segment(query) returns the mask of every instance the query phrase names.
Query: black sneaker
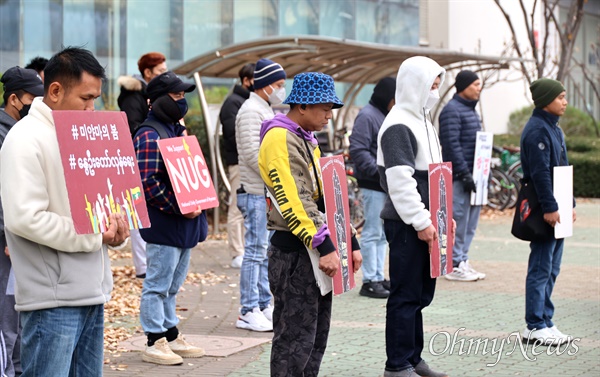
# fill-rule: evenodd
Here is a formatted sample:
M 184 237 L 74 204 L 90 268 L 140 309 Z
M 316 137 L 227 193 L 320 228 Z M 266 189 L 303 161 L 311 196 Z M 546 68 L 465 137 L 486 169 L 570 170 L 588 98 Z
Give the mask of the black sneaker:
M 390 280 L 384 279 L 382 283 L 383 286 L 386 290 L 391 291 L 391 284 Z
M 370 282 L 366 283 L 363 283 L 362 287 L 359 293 L 362 296 L 373 298 L 387 298 L 390 294 L 389 290 L 385 289 L 382 284 L 382 282 Z

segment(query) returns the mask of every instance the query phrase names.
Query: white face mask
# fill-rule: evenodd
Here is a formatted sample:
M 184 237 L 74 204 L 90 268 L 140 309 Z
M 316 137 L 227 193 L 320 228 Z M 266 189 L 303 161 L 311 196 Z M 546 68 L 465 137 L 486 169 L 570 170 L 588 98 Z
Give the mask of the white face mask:
M 272 105 L 276 105 L 280 104 L 285 100 L 286 96 L 286 92 L 285 87 L 278 88 L 274 88 L 270 85 L 269 85 L 273 91 L 268 95 L 268 99 L 269 101 Z
M 439 91 L 438 89 L 434 89 L 429 92 L 427 100 L 425 107 L 428 109 L 432 109 L 439 100 L 440 98 Z

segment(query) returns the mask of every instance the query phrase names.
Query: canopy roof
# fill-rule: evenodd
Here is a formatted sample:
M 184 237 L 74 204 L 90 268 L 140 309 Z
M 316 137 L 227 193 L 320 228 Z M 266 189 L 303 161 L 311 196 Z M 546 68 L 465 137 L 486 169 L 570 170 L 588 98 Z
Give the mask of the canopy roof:
M 506 67 L 505 58 L 484 56 L 431 48 L 406 46 L 394 46 L 319 36 L 278 36 L 236 44 L 213 51 L 189 60 L 176 67 L 174 71 L 178 74 L 189 77 L 197 73 L 203 77 L 238 78 L 238 72 L 242 65 L 251 62 L 255 62 L 261 58 L 270 58 L 281 64 L 290 78 L 301 72 L 316 71 L 331 75 L 338 82 L 347 82 L 359 84 L 375 83 L 385 76 L 395 76 L 402 61 L 413 56 L 428 56 L 447 69 L 472 67 L 476 70 Z

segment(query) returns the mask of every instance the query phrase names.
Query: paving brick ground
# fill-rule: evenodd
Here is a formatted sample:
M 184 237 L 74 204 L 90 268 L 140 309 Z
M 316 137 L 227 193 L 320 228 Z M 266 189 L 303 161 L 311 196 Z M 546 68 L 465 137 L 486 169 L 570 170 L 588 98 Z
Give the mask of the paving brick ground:
M 528 254 L 528 244 L 514 239 L 509 232 L 511 218 L 505 217 L 481 220 L 470 256 L 473 266 L 488 275 L 485 280 L 472 283 L 461 283 L 438 279 L 436 295 L 432 304 L 424 313 L 426 336 L 424 358 L 433 366 L 453 376 L 600 376 L 600 201 L 579 201 L 575 236 L 566 241 L 561 273 L 558 279 L 553 297 L 556 308 L 554 320 L 563 332 L 573 335 L 578 339 L 571 345 L 557 349 L 538 348 L 539 354 L 532 353 L 531 346 L 524 350 L 515 345 L 514 333 L 524 327 L 524 283 Z M 321 376 L 349 377 L 360 376 L 382 376 L 385 359 L 385 300 L 362 298 L 356 290 L 334 299 L 333 319 L 327 352 L 322 365 Z M 229 260 L 224 241 L 207 241 L 194 249 L 191 271 L 203 273 L 210 271 L 223 277 L 222 282 L 185 287 L 186 291 L 180 294 L 179 305 L 185 318 L 180 326 L 184 332 L 190 334 L 230 337 L 269 338 L 273 335 L 239 330 L 234 327 L 239 304 L 239 271 L 227 267 Z M 104 376 L 269 376 L 270 342 L 223 358 L 209 357 L 187 360 L 182 366 L 166 367 L 141 362 L 140 352 L 123 353 L 112 361 L 127 367 L 117 371 L 106 365 Z

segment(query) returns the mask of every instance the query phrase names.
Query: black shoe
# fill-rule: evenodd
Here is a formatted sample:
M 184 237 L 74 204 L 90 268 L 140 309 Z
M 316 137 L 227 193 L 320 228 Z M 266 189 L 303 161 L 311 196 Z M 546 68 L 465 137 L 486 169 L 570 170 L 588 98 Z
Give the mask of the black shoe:
M 382 283 L 382 286 L 387 290 L 391 292 L 391 284 L 390 280 L 388 280 L 384 279 Z
M 390 294 L 389 290 L 385 289 L 382 284 L 382 282 L 369 282 L 363 284 L 361 289 L 359 293 L 362 296 L 373 298 L 387 298 Z

